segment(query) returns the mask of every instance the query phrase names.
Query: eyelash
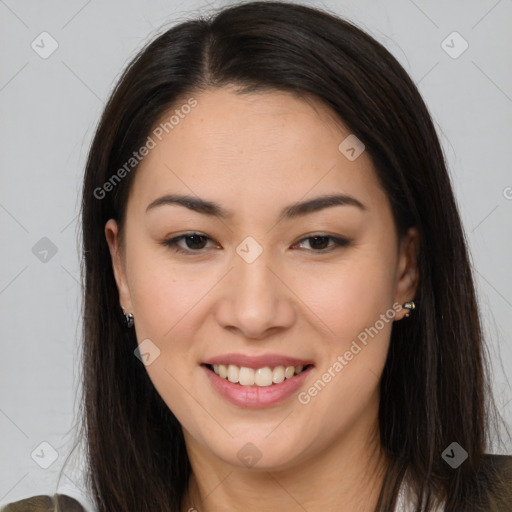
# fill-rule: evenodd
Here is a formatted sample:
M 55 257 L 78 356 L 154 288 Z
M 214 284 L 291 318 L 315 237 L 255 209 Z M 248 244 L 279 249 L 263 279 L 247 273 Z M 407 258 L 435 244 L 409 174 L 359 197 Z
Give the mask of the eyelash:
M 180 241 L 190 237 L 197 236 L 211 240 L 208 236 L 195 232 L 190 232 L 171 239 L 164 240 L 162 244 L 167 247 L 178 253 L 189 255 L 194 254 L 201 254 L 202 249 L 197 250 L 185 249 L 177 245 Z M 316 250 L 311 249 L 313 252 L 321 254 L 329 253 L 336 249 L 348 246 L 352 241 L 346 238 L 335 237 L 330 235 L 314 234 L 314 235 L 303 238 L 297 242 L 299 244 L 305 241 L 309 241 L 318 238 L 329 239 L 333 241 L 335 244 L 326 249 Z

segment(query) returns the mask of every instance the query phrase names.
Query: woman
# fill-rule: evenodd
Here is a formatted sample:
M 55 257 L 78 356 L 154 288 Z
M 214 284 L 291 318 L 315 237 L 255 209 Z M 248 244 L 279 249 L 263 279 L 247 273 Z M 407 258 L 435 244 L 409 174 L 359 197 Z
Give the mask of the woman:
M 256 2 L 224 9 L 211 19 L 186 22 L 172 28 L 149 44 L 128 67 L 108 101 L 90 151 L 84 183 L 82 208 L 85 291 L 84 334 L 84 428 L 90 464 L 88 478 L 97 512 L 124 511 L 304 510 L 369 511 L 512 511 L 510 457 L 486 455 L 494 409 L 487 381 L 480 323 L 464 237 L 441 148 L 426 106 L 406 72 L 383 46 L 350 23 L 315 9 L 292 4 Z

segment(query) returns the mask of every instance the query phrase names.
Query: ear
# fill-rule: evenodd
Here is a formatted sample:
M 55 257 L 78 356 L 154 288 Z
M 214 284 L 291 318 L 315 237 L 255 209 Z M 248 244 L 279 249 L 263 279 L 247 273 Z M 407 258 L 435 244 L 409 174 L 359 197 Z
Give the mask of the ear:
M 111 257 L 114 275 L 120 299 L 120 306 L 125 309 L 126 313 L 132 313 L 132 305 L 126 277 L 125 266 L 125 261 L 122 249 L 117 222 L 113 219 L 110 219 L 105 225 L 105 234 Z
M 400 242 L 398 263 L 397 270 L 397 278 L 395 294 L 395 301 L 402 306 L 405 302 L 412 301 L 416 294 L 418 285 L 419 277 L 417 262 L 420 242 L 419 238 L 419 234 L 416 228 L 410 227 Z M 403 307 L 396 314 L 395 319 L 400 320 L 408 313 Z

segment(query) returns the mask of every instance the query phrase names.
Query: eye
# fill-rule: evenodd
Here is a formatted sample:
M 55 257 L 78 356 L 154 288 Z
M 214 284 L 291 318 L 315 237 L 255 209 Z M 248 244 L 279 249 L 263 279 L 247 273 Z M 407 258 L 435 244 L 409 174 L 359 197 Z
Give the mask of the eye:
M 200 233 L 191 232 L 169 239 L 163 241 L 162 244 L 170 248 L 176 252 L 190 255 L 195 253 L 200 254 L 205 248 L 206 243 L 212 238 Z M 302 245 L 308 243 L 312 252 L 321 253 L 325 253 L 330 252 L 340 247 L 344 247 L 350 245 L 350 240 L 340 237 L 335 237 L 330 235 L 317 234 L 303 238 L 296 245 Z M 186 247 L 179 243 L 184 242 Z
M 301 245 L 307 242 L 314 252 L 325 253 L 337 249 L 335 248 L 344 247 L 350 244 L 350 240 L 344 238 L 331 236 L 331 235 L 316 234 L 311 236 L 303 238 L 299 241 L 298 245 Z M 333 242 L 329 246 L 329 240 Z
M 186 254 L 199 253 L 204 249 L 205 242 L 211 239 L 207 236 L 200 233 L 192 232 L 173 238 L 163 241 L 163 244 L 168 247 L 177 252 Z M 185 241 L 186 247 L 179 245 L 181 241 Z

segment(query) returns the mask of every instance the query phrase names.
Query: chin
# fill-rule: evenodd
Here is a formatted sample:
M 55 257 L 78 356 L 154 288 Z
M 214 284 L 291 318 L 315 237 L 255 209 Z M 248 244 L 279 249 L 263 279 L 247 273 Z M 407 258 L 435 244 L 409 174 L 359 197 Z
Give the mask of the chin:
M 271 434 L 272 440 L 268 434 L 270 430 L 266 429 L 260 433 L 255 434 L 255 431 L 231 438 L 221 445 L 217 442 L 212 444 L 207 442 L 206 445 L 214 456 L 222 460 L 227 464 L 241 468 L 245 468 L 256 471 L 277 471 L 286 470 L 295 467 L 305 456 L 301 448 L 291 435 L 282 436 Z

